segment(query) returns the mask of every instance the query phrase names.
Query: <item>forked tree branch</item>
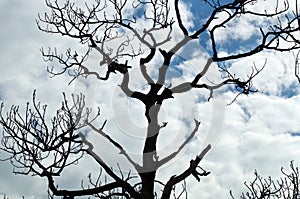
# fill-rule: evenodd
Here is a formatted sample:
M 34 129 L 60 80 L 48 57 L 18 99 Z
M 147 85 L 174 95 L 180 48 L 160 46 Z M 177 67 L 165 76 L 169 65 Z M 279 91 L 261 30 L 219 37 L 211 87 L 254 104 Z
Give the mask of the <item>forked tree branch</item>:
M 170 178 L 163 190 L 163 193 L 161 199 L 169 199 L 173 186 L 184 180 L 191 175 L 192 175 L 198 180 L 200 176 L 205 176 L 209 174 L 208 172 L 199 173 L 196 169 L 197 169 L 200 162 L 208 152 L 211 148 L 211 145 L 207 145 L 202 151 L 196 158 L 190 161 L 190 165 L 188 169 L 187 169 L 179 175 L 175 175 Z

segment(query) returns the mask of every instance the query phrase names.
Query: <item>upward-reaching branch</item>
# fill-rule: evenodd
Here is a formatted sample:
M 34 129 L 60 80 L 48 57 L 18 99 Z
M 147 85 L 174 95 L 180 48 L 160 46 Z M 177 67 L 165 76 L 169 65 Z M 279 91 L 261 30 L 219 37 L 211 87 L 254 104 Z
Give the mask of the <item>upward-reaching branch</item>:
M 169 199 L 172 189 L 173 186 L 180 182 L 184 180 L 188 177 L 188 176 L 193 175 L 199 182 L 200 176 L 206 176 L 210 173 L 205 171 L 201 173 L 200 173 L 195 169 L 197 169 L 200 162 L 208 152 L 211 148 L 211 145 L 207 145 L 202 151 L 196 158 L 190 161 L 190 165 L 188 169 L 187 169 L 179 175 L 175 175 L 171 177 L 164 188 L 163 193 L 161 199 Z

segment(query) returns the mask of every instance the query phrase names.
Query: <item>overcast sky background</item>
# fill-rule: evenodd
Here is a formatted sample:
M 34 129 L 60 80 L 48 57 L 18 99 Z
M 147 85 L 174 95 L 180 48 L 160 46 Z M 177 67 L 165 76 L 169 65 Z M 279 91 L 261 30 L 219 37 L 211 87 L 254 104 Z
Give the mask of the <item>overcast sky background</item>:
M 194 127 L 192 122 L 185 122 L 182 118 L 188 118 L 193 121 L 193 116 L 201 122 L 201 128 L 198 136 L 175 162 L 169 164 L 159 172 L 161 179 L 167 179 L 174 172 L 187 167 L 190 159 L 199 153 L 205 142 L 213 141 L 214 147 L 200 165 L 213 173 L 198 183 L 192 177 L 188 179 L 190 198 L 198 198 L 199 194 L 204 198 L 229 198 L 229 190 L 232 189 L 237 198 L 243 189 L 243 181 L 252 181 L 254 169 L 266 177 L 270 175 L 275 178 L 279 176 L 281 166 L 288 167 L 291 160 L 295 160 L 295 165 L 299 165 L 300 133 L 300 124 L 298 120 L 300 116 L 300 99 L 298 82 L 294 76 L 293 55 L 286 53 L 263 52 L 256 56 L 235 61 L 231 67 L 234 72 L 243 76 L 248 73 L 254 61 L 260 67 L 267 57 L 267 64 L 264 70 L 255 80 L 254 84 L 261 92 L 247 96 L 241 96 L 236 102 L 229 106 L 223 106 L 222 102 L 227 103 L 236 96 L 228 90 L 215 101 L 208 102 L 203 100 L 206 95 L 194 90 L 188 95 L 177 96 L 175 102 L 165 102 L 172 107 L 163 111 L 162 118 L 168 121 L 168 131 L 176 133 L 162 135 L 159 145 L 162 154 L 172 151 Z M 6 111 L 13 103 L 25 107 L 27 101 L 31 101 L 33 89 L 37 89 L 37 95 L 39 100 L 50 105 L 50 112 L 56 109 L 60 103 L 62 92 L 70 93 L 81 91 L 82 87 L 88 88 L 89 103 L 102 107 L 103 118 L 99 122 L 109 119 L 107 129 L 114 132 L 122 130 L 123 134 L 112 134 L 123 144 L 128 146 L 128 150 L 134 155 L 135 148 L 142 147 L 141 136 L 137 134 L 129 134 L 145 128 L 145 120 L 141 119 L 143 114 L 143 107 L 133 101 L 128 101 L 130 109 L 124 108 L 124 97 L 118 95 L 119 90 L 111 87 L 114 81 L 120 81 L 120 76 L 114 77 L 105 84 L 99 83 L 92 79 L 86 80 L 85 84 L 74 83 L 68 86 L 69 77 L 63 76 L 50 79 L 46 69 L 47 63 L 43 62 L 39 49 L 43 47 L 54 46 L 62 50 L 74 45 L 74 41 L 40 32 L 37 28 L 35 22 L 38 12 L 42 13 L 46 9 L 43 1 L 3 0 L 0 3 L 0 69 L 0 99 L 5 105 Z M 0 194 L 6 194 L 11 198 L 31 198 L 40 199 L 46 197 L 47 185 L 46 180 L 28 176 L 12 175 L 13 169 L 9 162 L 0 162 Z M 221 34 L 218 38 L 224 49 L 233 49 L 245 48 L 245 45 L 235 46 L 228 42 L 231 38 L 250 44 L 247 40 L 257 33 L 252 24 L 261 24 L 265 22 L 250 18 L 241 20 L 241 24 L 232 24 L 240 27 L 225 34 Z M 191 65 L 195 68 L 206 63 L 207 55 L 205 51 L 206 40 L 203 38 L 200 50 L 181 52 L 182 60 L 174 71 L 179 77 L 174 79 L 174 82 L 187 79 L 194 73 L 193 68 L 185 72 L 186 67 Z M 65 173 L 63 179 L 59 181 L 64 187 L 80 186 L 80 180 L 88 175 L 89 171 L 97 171 L 97 166 L 90 166 L 94 162 L 85 160 L 82 164 Z M 197 20 L 196 16 L 188 11 L 184 12 L 184 20 Z M 103 154 L 113 164 L 121 159 L 112 159 L 114 152 Z M 213 135 L 209 138 L 208 129 L 217 126 Z M 266 1 L 259 9 L 268 8 L 271 1 Z M 98 152 L 109 144 L 100 142 Z M 99 139 L 90 134 L 90 140 L 99 141 Z M 197 8 L 187 5 L 181 9 Z M 224 121 L 222 117 L 224 107 L 226 111 Z M 190 49 L 194 49 L 199 44 L 192 44 Z M 176 124 L 181 121 L 180 129 Z M 194 24 L 190 22 L 191 30 Z M 126 120 L 129 115 L 130 123 Z M 212 125 L 211 121 L 218 122 Z

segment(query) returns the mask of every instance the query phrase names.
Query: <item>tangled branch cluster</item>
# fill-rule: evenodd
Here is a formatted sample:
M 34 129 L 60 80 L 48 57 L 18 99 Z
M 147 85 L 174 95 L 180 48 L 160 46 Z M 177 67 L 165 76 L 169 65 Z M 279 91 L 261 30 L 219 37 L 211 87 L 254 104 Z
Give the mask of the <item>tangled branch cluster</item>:
M 75 96 L 75 94 L 72 99 L 74 104 L 70 106 L 67 101 L 65 95 L 61 108 L 57 110 L 56 114 L 51 120 L 47 119 L 46 115 L 47 105 L 43 105 L 39 102 L 36 101 L 36 96 L 34 91 L 33 98 L 33 106 L 31 109 L 29 102 L 27 104 L 24 116 L 22 116 L 22 111 L 20 111 L 18 106 L 12 106 L 5 119 L 3 112 L 3 104 L 1 105 L 0 122 L 4 129 L 1 141 L 2 146 L 1 149 L 11 155 L 8 158 L 17 170 L 13 171 L 17 174 L 29 174 L 43 176 L 48 175 L 55 176 L 59 176 L 64 168 L 77 162 L 83 156 L 83 143 L 79 140 L 78 131 L 86 125 L 84 121 L 89 118 L 90 112 L 89 108 L 85 110 L 84 95 Z

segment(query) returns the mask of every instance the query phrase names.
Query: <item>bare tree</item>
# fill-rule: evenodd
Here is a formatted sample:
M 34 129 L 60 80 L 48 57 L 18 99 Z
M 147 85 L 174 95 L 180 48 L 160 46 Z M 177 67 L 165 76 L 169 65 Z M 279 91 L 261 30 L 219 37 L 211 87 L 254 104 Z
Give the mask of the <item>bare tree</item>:
M 157 140 L 161 131 L 167 124 L 159 122 L 158 115 L 165 100 L 171 100 L 182 93 L 188 92 L 192 89 L 209 92 L 209 100 L 217 89 L 231 86 L 236 90 L 237 96 L 241 94 L 249 94 L 257 91 L 252 85 L 253 78 L 259 74 L 264 67 L 252 66 L 252 72 L 244 79 L 233 74 L 228 66 L 232 60 L 248 57 L 266 50 L 283 51 L 293 51 L 300 48 L 299 36 L 300 26 L 299 18 L 298 1 L 282 0 L 271 1 L 272 7 L 268 10 L 257 11 L 255 7 L 266 4 L 265 0 L 241 0 L 237 1 L 203 0 L 197 2 L 211 11 L 210 15 L 195 28 L 190 29 L 182 17 L 179 0 L 170 1 L 166 0 L 133 1 L 121 0 L 95 0 L 91 3 L 77 4 L 68 0 L 61 2 L 57 0 L 44 0 L 50 11 L 38 16 L 37 25 L 40 30 L 48 33 L 61 35 L 79 41 L 82 46 L 80 52 L 70 49 L 61 55 L 56 49 L 41 50 L 42 54 L 46 61 L 58 61 L 60 67 L 49 67 L 48 72 L 53 76 L 68 73 L 72 78 L 70 83 L 80 77 L 94 77 L 101 81 L 106 81 L 113 75 L 118 74 L 122 76 L 120 87 L 124 94 L 143 103 L 145 108 L 144 115 L 148 122 L 147 135 L 144 141 L 141 164 L 134 161 L 123 146 L 108 133 L 104 131 L 105 122 L 99 128 L 92 122 L 101 115 L 99 111 L 93 116 L 91 109 L 85 107 L 85 100 L 83 95 L 73 95 L 71 105 L 65 96 L 61 107 L 50 121 L 46 117 L 46 105 L 41 105 L 37 100 L 34 92 L 32 109 L 28 103 L 24 117 L 20 112 L 18 106 L 13 106 L 6 116 L 1 110 L 1 123 L 4 129 L 2 140 L 2 149 L 10 155 L 9 159 L 16 169 L 15 173 L 27 175 L 31 174 L 46 178 L 48 182 L 50 195 L 72 198 L 79 196 L 94 196 L 102 198 L 136 198 L 151 199 L 156 198 L 169 199 L 177 183 L 183 183 L 192 175 L 197 181 L 210 173 L 198 166 L 211 147 L 209 143 L 190 162 L 189 167 L 183 169 L 182 173 L 177 173 L 170 177 L 167 182 L 158 182 L 156 176 L 158 169 L 177 155 L 195 135 L 201 123 L 196 120 L 194 129 L 182 143 L 176 151 L 162 158 L 157 153 Z M 196 41 L 205 34 L 209 35 L 211 53 L 204 66 L 199 66 L 200 69 L 192 79 L 175 85 L 167 85 L 167 73 L 174 61 L 176 53 L 182 51 L 191 41 Z M 259 33 L 259 41 L 254 48 L 236 52 L 221 53 L 217 32 L 228 31 L 227 26 L 239 19 L 248 16 L 254 16 L 265 21 L 265 25 L 256 25 Z M 54 180 L 66 167 L 71 166 L 80 160 L 85 155 L 93 158 L 111 179 L 104 183 L 99 179 L 95 182 L 89 176 L 90 187 L 79 190 L 65 190 L 59 189 Z M 101 156 L 93 151 L 93 145 L 87 140 L 82 132 L 83 128 L 88 128 L 101 135 L 120 151 L 137 172 L 139 182 L 133 181 L 133 176 L 114 172 Z M 149 88 L 147 92 L 132 90 L 129 85 L 131 68 L 138 68 Z M 223 79 L 219 82 L 205 81 L 208 71 L 212 68 L 212 63 L 217 63 Z M 98 53 L 100 62 L 98 67 L 90 65 L 89 58 L 90 53 Z M 157 68 L 157 77 L 151 74 L 146 68 L 156 60 L 161 61 Z M 155 190 L 155 183 L 160 183 L 163 187 L 161 192 Z M 296 56 L 295 73 L 298 77 L 298 56 Z M 187 192 L 184 184 L 182 193 Z M 235 45 L 243 45 L 242 42 Z
M 255 171 L 255 179 L 251 182 L 247 183 L 247 182 L 244 183 L 248 190 L 247 192 L 242 194 L 240 197 L 242 199 L 251 199 L 270 198 L 279 199 L 277 198 L 288 199 L 298 199 L 300 195 L 299 188 L 299 181 L 300 183 L 299 174 L 299 168 L 294 166 L 293 161 L 291 161 L 290 166 L 290 172 L 285 171 L 283 167 L 282 166 L 281 171 L 284 176 L 277 180 L 272 179 L 272 177 L 265 178 L 260 175 L 259 175 L 257 171 Z M 233 199 L 234 198 L 232 192 L 230 192 L 230 193 Z

